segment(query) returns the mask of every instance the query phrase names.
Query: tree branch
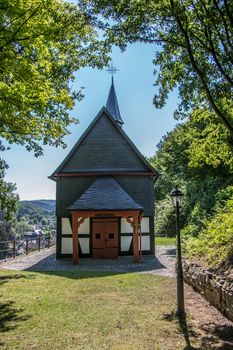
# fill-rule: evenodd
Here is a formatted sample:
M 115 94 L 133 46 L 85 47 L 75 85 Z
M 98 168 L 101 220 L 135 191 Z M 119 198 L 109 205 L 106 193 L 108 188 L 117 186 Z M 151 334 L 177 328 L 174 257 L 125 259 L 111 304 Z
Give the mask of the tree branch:
M 210 44 L 211 46 L 212 55 L 216 64 L 219 69 L 219 70 L 231 86 L 233 87 L 233 81 L 228 74 L 226 74 L 219 61 L 217 57 L 211 35 L 211 32 L 208 30 Z
M 219 7 L 217 2 L 215 1 L 217 0 L 213 0 L 216 10 L 218 11 L 222 19 L 223 24 L 225 31 L 228 44 L 232 49 L 232 44 L 231 39 L 229 33 L 227 24 L 223 14 L 222 13 L 221 9 Z
M 225 10 L 226 8 L 226 13 L 231 23 L 232 28 L 233 26 L 233 18 L 232 13 L 229 8 L 227 0 L 224 0 Z
M 28 9 L 15 19 L 11 21 L 10 21 L 7 23 L 6 24 L 3 28 L 1 28 L 0 32 L 2 32 L 7 27 L 22 17 L 32 9 L 30 8 Z
M 39 9 L 41 7 L 42 3 L 40 3 L 34 11 L 25 19 L 18 28 L 13 34 L 10 40 L 8 40 L 2 47 L 1 45 L 0 49 L 2 52 L 3 48 L 10 44 L 15 38 L 18 33 L 22 28 L 36 13 Z
M 176 12 L 174 5 L 174 1 L 170 0 L 171 7 L 173 14 L 177 21 L 178 26 L 183 34 L 187 45 L 187 51 L 190 61 L 191 64 L 194 70 L 199 78 L 201 82 L 205 92 L 208 100 L 211 106 L 216 114 L 220 119 L 223 125 L 227 128 L 233 138 L 233 128 L 223 114 L 214 101 L 210 91 L 207 83 L 205 80 L 203 73 L 199 68 L 197 64 L 193 54 L 189 37 L 187 32 L 184 28 L 181 21 L 179 16 Z

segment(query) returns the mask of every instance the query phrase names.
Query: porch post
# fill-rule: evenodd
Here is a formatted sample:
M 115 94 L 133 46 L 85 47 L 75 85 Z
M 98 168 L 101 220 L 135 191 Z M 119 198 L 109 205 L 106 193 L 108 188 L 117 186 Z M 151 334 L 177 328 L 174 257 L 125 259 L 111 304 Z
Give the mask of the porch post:
M 137 263 L 138 263 L 140 259 L 139 258 L 139 254 L 138 237 L 138 232 L 139 220 L 138 215 L 135 215 L 133 218 L 133 261 Z
M 78 264 L 78 215 L 77 217 L 76 213 L 72 212 L 72 225 L 73 243 L 73 252 L 72 263 L 74 264 Z

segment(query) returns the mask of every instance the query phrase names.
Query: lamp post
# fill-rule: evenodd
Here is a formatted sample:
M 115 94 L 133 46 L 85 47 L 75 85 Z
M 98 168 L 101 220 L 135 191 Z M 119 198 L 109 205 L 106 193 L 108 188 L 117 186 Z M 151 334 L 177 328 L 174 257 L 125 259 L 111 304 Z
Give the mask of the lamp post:
M 175 189 L 170 193 L 170 195 L 174 209 L 175 207 L 176 213 L 177 235 L 177 316 L 181 317 L 185 315 L 184 302 L 184 288 L 183 275 L 182 260 L 181 247 L 180 226 L 180 209 L 182 206 L 182 202 L 184 194 L 183 193 L 176 185 Z

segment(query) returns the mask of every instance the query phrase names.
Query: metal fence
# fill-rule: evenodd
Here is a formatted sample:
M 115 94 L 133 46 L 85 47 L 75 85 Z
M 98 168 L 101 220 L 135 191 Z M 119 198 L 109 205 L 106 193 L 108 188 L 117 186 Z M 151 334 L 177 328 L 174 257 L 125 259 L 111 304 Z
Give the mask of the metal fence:
M 27 255 L 31 252 L 34 251 L 40 251 L 41 249 L 50 248 L 50 247 L 55 245 L 55 238 L 53 238 L 41 236 L 37 237 L 27 238 L 17 240 L 3 241 L 0 242 L 0 260 L 10 258 L 16 258 L 16 256 Z

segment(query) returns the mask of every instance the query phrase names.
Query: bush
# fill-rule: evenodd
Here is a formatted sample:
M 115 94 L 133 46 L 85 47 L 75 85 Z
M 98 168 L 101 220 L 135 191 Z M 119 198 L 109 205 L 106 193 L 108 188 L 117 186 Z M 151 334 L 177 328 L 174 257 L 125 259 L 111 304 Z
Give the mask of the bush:
M 201 231 L 198 237 L 189 237 L 184 243 L 184 254 L 190 258 L 194 256 L 202 258 L 209 264 L 214 266 L 219 264 L 222 260 L 230 259 L 233 255 L 233 196 L 228 200 L 226 201 L 224 205 L 219 206 L 210 220 L 208 220 L 204 223 L 205 227 Z

